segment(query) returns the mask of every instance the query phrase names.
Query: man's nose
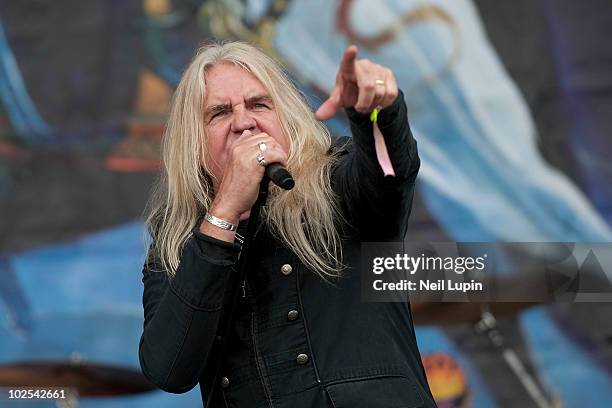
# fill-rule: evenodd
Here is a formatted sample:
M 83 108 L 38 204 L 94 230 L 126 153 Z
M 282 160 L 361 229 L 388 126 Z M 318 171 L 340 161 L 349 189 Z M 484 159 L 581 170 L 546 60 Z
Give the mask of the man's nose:
M 240 134 L 246 130 L 250 130 L 253 131 L 256 127 L 256 123 L 255 119 L 249 111 L 244 106 L 240 105 L 235 107 L 232 119 L 231 130 L 236 133 Z

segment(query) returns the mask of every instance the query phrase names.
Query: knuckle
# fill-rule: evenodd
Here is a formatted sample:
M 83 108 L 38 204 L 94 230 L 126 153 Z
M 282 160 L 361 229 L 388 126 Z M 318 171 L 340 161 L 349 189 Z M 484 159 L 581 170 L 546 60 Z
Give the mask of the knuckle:
M 274 149 L 278 148 L 279 145 L 277 140 L 273 138 L 270 138 L 266 140 L 266 143 L 269 148 L 273 148 Z
M 371 91 L 375 90 L 375 83 L 372 81 L 368 81 L 364 83 L 362 88 L 367 91 Z

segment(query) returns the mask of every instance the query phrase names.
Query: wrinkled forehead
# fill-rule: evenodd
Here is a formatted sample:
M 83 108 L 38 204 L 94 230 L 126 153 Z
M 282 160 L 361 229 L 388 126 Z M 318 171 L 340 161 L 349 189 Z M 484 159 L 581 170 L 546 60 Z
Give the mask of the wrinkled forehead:
M 235 63 L 223 61 L 216 64 L 208 68 L 205 75 L 206 97 L 205 104 L 230 103 L 235 100 L 247 98 L 255 95 L 268 94 L 268 91 L 261 81 L 258 80 L 255 75 L 250 72 L 245 68 Z

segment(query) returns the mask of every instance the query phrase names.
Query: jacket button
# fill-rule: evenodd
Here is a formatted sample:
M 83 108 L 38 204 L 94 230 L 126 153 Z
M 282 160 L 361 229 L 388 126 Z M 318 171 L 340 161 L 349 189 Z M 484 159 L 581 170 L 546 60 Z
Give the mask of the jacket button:
M 285 264 L 281 267 L 281 271 L 284 275 L 288 275 L 292 273 L 292 266 L 289 264 Z
M 297 319 L 298 315 L 299 314 L 297 310 L 290 310 L 287 315 L 288 320 L 293 321 Z
M 308 359 L 308 355 L 304 354 L 299 354 L 296 359 L 296 361 L 297 363 L 302 365 L 307 363 Z
M 222 377 L 220 381 L 220 384 L 222 388 L 227 388 L 229 385 L 229 379 L 226 377 Z

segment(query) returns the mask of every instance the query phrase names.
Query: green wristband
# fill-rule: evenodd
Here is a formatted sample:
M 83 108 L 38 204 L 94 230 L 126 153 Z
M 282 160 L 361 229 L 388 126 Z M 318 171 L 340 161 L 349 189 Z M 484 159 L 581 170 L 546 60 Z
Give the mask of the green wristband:
M 370 115 L 370 120 L 372 123 L 376 123 L 377 122 L 378 112 L 379 114 L 379 110 L 378 108 L 374 108 Z

